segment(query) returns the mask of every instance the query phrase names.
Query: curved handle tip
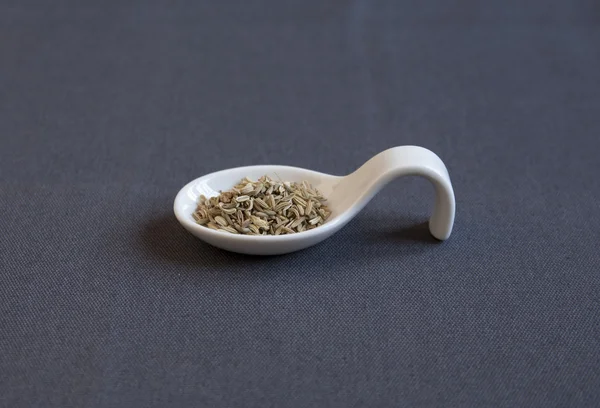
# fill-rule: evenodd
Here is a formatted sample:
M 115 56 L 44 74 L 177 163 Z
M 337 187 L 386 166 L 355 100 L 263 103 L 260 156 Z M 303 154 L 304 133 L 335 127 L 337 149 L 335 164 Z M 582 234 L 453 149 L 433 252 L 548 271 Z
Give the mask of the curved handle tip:
M 376 155 L 351 175 L 354 180 L 358 179 L 370 185 L 367 189 L 371 191 L 370 197 L 377 193 L 381 188 L 392 180 L 404 176 L 417 176 L 424 177 L 432 183 L 435 189 L 435 201 L 432 215 L 429 221 L 430 233 L 438 240 L 445 240 L 450 237 L 454 224 L 456 203 L 453 189 L 447 169 L 442 160 L 433 152 L 425 148 L 417 146 L 402 146 L 389 149 Z

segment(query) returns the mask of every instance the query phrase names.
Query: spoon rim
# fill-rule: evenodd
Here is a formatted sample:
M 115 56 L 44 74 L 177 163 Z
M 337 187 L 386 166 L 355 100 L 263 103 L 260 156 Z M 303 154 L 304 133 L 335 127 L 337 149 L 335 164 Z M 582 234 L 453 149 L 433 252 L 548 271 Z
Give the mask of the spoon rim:
M 338 179 L 342 179 L 344 176 L 337 176 L 299 167 L 286 165 L 268 164 L 270 165 L 258 165 L 242 166 L 215 171 L 204 175 L 192 180 L 184 185 L 176 195 L 173 206 L 175 215 L 178 221 L 185 226 L 201 233 L 234 240 L 245 241 L 287 241 L 321 234 L 341 223 L 344 217 L 340 214 L 331 218 L 320 226 L 311 230 L 281 235 L 258 235 L 236 234 L 230 233 L 226 231 L 221 232 L 198 224 L 191 219 L 187 218 L 188 214 L 179 209 L 177 203 L 183 196 L 187 196 L 189 189 L 204 179 L 217 176 L 221 173 L 225 173 L 231 171 L 255 170 L 259 168 L 283 168 L 291 170 L 297 170 L 315 175 Z

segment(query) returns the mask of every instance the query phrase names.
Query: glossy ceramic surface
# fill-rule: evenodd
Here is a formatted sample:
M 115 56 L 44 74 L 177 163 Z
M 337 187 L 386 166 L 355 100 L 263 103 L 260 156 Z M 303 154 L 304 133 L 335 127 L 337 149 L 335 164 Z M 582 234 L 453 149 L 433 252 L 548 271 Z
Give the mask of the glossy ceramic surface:
M 175 215 L 184 228 L 197 237 L 214 246 L 230 251 L 247 254 L 260 255 L 271 255 L 287 253 L 303 249 L 316 244 L 331 236 L 345 225 L 390 181 L 400 176 L 420 176 L 429 180 L 435 188 L 435 202 L 429 224 L 431 234 L 439 240 L 446 240 L 451 235 L 455 213 L 455 198 L 449 175 L 445 165 L 438 156 L 429 150 L 416 146 L 402 146 L 389 149 L 375 156 L 354 172 L 344 177 L 331 175 L 300 168 L 276 165 L 260 165 L 234 168 L 220 171 L 203 176 L 190 182 L 181 189 L 175 198 L 174 207 Z M 226 191 L 246 176 L 252 179 L 256 179 L 266 174 L 273 178 L 288 181 L 301 181 L 306 180 L 315 186 L 327 198 L 332 214 L 325 224 L 312 230 L 294 234 L 274 236 L 256 236 L 232 234 L 213 230 L 196 224 L 192 217 L 199 195 L 214 196 L 219 194 L 219 190 Z

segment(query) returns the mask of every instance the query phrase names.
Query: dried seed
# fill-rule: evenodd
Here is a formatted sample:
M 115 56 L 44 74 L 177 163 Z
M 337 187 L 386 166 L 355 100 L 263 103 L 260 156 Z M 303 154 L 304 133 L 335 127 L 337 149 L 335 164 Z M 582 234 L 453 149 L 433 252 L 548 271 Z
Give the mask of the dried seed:
M 229 203 L 231 200 L 233 196 L 233 193 L 231 192 L 224 192 L 223 194 L 222 192 L 219 198 L 222 203 Z
M 304 216 L 305 215 L 305 211 L 303 206 L 298 206 L 298 211 L 300 215 L 300 216 Z
M 305 217 L 301 217 L 297 219 L 290 225 L 290 228 L 295 228 L 297 227 L 305 221 L 306 219 Z
M 306 206 L 307 204 L 307 202 L 303 199 L 296 195 L 292 197 L 292 201 L 296 204 L 302 206 Z
M 207 224 L 210 220 L 207 218 L 198 218 L 194 220 L 200 225 L 204 225 Z
M 224 226 L 226 227 L 221 227 L 220 230 L 230 232 L 228 233 L 238 234 L 238 231 L 233 228 L 234 227 L 228 226 Z
M 260 228 L 268 228 L 269 226 L 268 222 L 256 216 L 253 216 L 251 217 L 253 224 Z
M 300 218 L 300 215 L 298 210 L 296 206 L 293 206 L 293 207 L 289 209 L 289 212 L 294 215 L 294 218 Z
M 250 182 L 248 183 L 239 191 L 243 194 L 248 194 L 253 191 L 254 191 L 254 186 Z
M 215 216 L 221 214 L 221 209 L 217 207 L 213 207 L 208 210 L 209 215 L 211 215 Z
M 319 216 L 318 216 L 314 218 L 309 221 L 310 224 L 313 225 L 314 225 L 320 222 L 323 219 Z
M 282 212 L 285 207 L 289 205 L 288 202 L 284 201 L 280 201 L 274 209 L 274 211 L 278 212 L 278 213 Z
M 221 216 L 217 216 L 216 215 L 215 220 L 219 225 L 223 226 L 227 226 L 228 224 L 226 220 L 226 219 Z
M 284 225 L 288 222 L 290 222 L 286 219 L 285 219 L 278 221 L 276 225 L 275 226 L 276 228 L 280 227 Z
M 231 214 L 231 215 L 236 213 L 237 209 L 235 208 L 222 208 L 222 212 L 225 214 Z
M 259 206 L 263 209 L 268 209 L 269 207 L 269 206 L 265 201 L 260 198 L 255 198 L 254 200 L 254 204 Z
M 228 225 L 232 225 L 234 224 L 232 220 L 227 213 L 223 213 L 222 217 L 226 220 Z
M 254 181 L 246 177 L 228 191 L 219 191 L 219 195 L 211 197 L 200 196 L 196 210 L 191 215 L 197 224 L 224 232 L 252 235 L 276 235 L 296 233 L 316 228 L 323 224 L 331 214 L 324 197 L 306 180 L 297 182 L 292 181 L 274 180 L 265 175 Z
M 306 193 L 312 197 L 314 197 L 318 196 L 317 192 L 315 191 L 311 188 L 312 189 L 308 189 L 307 188 Z
M 312 211 L 313 205 L 313 201 L 311 200 L 309 200 L 307 204 L 304 212 L 306 215 L 310 215 Z
M 325 219 L 327 215 L 327 213 L 323 208 L 319 208 L 319 210 L 318 211 L 322 218 Z
M 255 188 L 253 192 L 253 195 L 257 195 L 260 194 L 264 187 L 265 186 L 261 183 L 259 183 Z
M 221 205 L 221 203 L 219 203 L 219 205 L 221 208 L 230 209 L 238 207 L 236 201 L 232 199 L 229 203 L 225 203 Z

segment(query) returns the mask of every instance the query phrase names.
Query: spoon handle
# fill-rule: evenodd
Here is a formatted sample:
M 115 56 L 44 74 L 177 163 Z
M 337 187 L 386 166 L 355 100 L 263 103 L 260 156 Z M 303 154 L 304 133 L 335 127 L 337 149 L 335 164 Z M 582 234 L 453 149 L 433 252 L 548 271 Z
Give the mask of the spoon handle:
M 429 180 L 435 188 L 435 202 L 432 216 L 429 221 L 429 228 L 432 235 L 439 240 L 446 240 L 451 235 L 455 216 L 455 197 L 449 175 L 446 166 L 438 156 L 430 150 L 417 146 L 399 146 L 384 151 L 373 157 L 348 177 L 355 186 L 362 185 L 365 193 L 362 198 L 364 205 L 389 182 L 399 177 L 406 176 L 420 176 Z

